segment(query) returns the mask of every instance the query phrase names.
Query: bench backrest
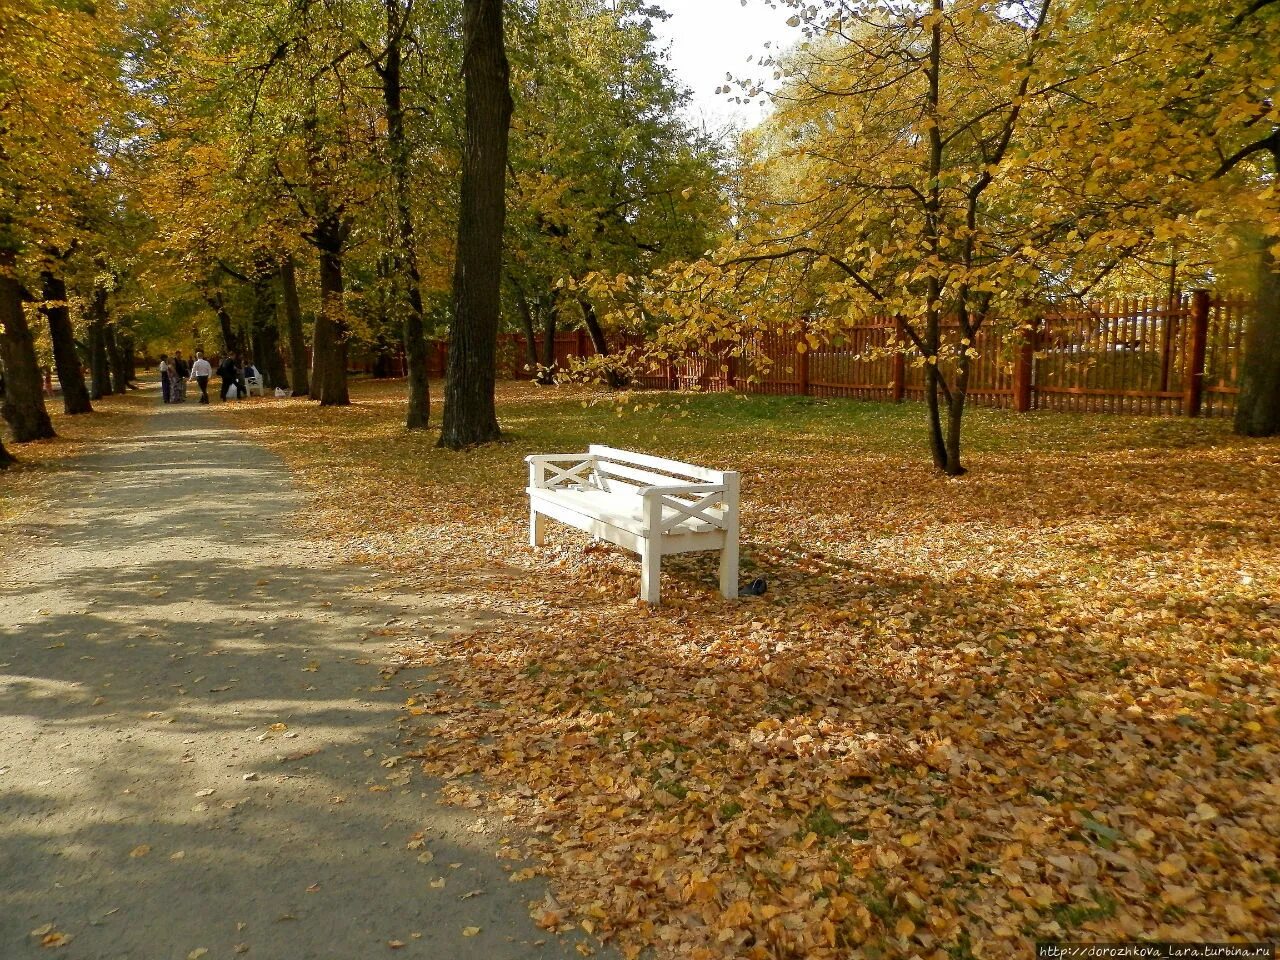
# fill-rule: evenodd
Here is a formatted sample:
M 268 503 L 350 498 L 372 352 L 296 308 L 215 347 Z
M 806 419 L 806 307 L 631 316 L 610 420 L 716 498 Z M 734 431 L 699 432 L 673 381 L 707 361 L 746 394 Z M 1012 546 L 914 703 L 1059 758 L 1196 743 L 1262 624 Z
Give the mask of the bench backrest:
M 593 444 L 587 449 L 594 461 L 592 470 L 594 482 L 602 489 L 623 492 L 633 492 L 647 486 L 696 483 L 724 483 L 725 473 L 669 459 Z

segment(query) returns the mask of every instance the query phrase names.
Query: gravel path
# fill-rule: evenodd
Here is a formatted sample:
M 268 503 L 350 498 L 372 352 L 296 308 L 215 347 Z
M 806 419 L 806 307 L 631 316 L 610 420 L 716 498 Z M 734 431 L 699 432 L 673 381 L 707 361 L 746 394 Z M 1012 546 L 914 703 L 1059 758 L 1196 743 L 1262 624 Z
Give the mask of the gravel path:
M 379 669 L 396 629 L 448 629 L 450 615 L 424 598 L 391 593 L 372 571 L 328 563 L 319 547 L 294 542 L 282 519 L 300 503 L 280 462 L 239 435 L 211 408 L 159 406 L 136 437 L 122 438 L 76 464 L 46 516 L 30 518 L 17 531 L 18 557 L 0 558 L 0 958 L 166 959 L 359 960 L 370 956 L 478 959 L 579 956 L 574 946 L 535 928 L 526 904 L 546 894 L 536 883 L 509 883 L 507 873 L 521 864 L 493 856 L 503 838 L 498 825 L 433 803 L 434 787 L 398 758 L 396 709 L 419 676 L 384 677 Z

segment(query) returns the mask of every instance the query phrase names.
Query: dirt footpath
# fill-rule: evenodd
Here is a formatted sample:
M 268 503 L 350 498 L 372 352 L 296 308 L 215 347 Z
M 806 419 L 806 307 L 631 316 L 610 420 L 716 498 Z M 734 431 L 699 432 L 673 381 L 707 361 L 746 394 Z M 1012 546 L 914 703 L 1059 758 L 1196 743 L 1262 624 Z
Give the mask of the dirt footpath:
M 383 955 L 451 960 L 578 956 L 574 946 L 534 927 L 526 904 L 546 894 L 536 883 L 509 883 L 508 872 L 521 864 L 494 856 L 504 837 L 500 821 L 435 805 L 434 788 L 398 757 L 396 716 L 412 677 L 381 675 L 390 634 L 402 627 L 420 635 L 449 627 L 448 614 L 429 598 L 395 595 L 369 570 L 329 564 L 318 547 L 294 542 L 283 520 L 300 502 L 280 462 L 242 438 L 208 407 L 157 407 L 138 437 L 120 439 L 84 460 L 61 482 L 49 513 L 20 524 L 17 555 L 0 556 L 0 956 L 117 960 L 260 958 L 264 960 L 352 960 Z

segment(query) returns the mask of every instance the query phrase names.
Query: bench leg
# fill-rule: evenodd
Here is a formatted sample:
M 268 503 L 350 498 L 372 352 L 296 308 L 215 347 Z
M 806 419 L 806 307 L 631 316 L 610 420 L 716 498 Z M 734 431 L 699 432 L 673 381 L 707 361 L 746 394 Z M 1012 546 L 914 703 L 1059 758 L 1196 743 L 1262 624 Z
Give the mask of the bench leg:
M 719 573 L 719 583 L 722 596 L 729 599 L 736 599 L 738 595 L 739 555 L 739 546 L 737 540 L 727 538 L 725 545 L 720 552 Z
M 653 539 L 645 540 L 641 553 L 641 584 L 640 597 L 644 602 L 655 605 L 660 604 L 660 574 L 661 552 L 660 544 Z
M 536 509 L 531 507 L 530 512 L 530 546 L 537 547 L 542 546 L 545 542 L 547 519 L 545 515 L 539 513 Z

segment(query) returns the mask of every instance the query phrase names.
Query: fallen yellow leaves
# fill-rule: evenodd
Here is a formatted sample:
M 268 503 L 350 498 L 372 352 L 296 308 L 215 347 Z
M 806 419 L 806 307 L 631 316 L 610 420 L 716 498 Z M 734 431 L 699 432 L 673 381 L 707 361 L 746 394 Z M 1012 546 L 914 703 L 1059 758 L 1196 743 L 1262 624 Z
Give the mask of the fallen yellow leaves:
M 743 470 L 746 571 L 769 577 L 766 596 L 729 604 L 714 597 L 714 560 L 681 556 L 664 565 L 664 607 L 651 611 L 635 604 L 635 558 L 564 534 L 538 554 L 527 550 L 521 455 L 607 439 L 627 446 L 627 420 L 611 434 L 563 400 L 504 385 L 503 413 L 522 430 L 518 442 L 444 458 L 398 428 L 398 406 L 369 404 L 344 413 L 340 433 L 312 411 L 253 409 L 291 428 L 262 438 L 279 444 L 315 497 L 307 532 L 337 538 L 352 556 L 389 567 L 472 627 L 406 632 L 403 662 L 430 666 L 436 686 L 407 700 L 401 719 L 424 773 L 441 779 L 443 800 L 530 828 L 527 851 L 557 892 L 531 911 L 539 927 L 598 935 L 627 956 L 837 959 L 861 953 L 1002 959 L 1026 956 L 1033 939 L 1264 939 L 1280 927 L 1280 529 L 1280 444 L 1232 440 L 1212 426 L 1078 417 L 1011 418 L 976 410 L 973 473 L 959 482 L 937 479 L 897 437 L 906 414 L 886 406 L 793 408 L 764 430 L 732 420 L 733 398 L 702 398 L 711 428 L 684 424 L 653 452 Z
M 30 936 L 37 938 L 41 946 L 47 948 L 56 948 L 65 946 L 74 939 L 72 935 L 56 930 L 53 923 L 48 923 L 31 930 Z

